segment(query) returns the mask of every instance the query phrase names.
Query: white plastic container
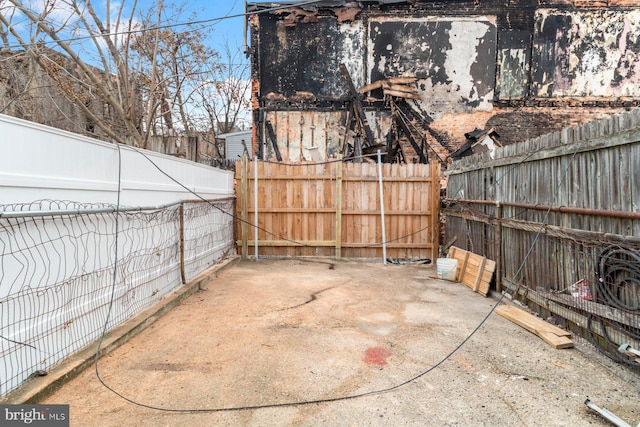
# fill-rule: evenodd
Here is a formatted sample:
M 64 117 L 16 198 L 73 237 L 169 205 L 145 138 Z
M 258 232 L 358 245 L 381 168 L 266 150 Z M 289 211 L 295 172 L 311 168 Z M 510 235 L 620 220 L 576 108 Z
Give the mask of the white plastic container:
M 456 279 L 457 266 L 458 262 L 457 259 L 447 258 L 438 258 L 436 262 L 437 273 L 437 277 L 443 279 L 455 281 Z

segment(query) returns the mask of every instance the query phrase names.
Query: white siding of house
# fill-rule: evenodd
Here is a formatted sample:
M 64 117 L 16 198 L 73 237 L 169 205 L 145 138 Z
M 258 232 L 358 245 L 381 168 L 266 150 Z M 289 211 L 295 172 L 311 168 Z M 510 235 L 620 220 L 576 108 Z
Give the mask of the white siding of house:
M 252 131 L 248 130 L 246 131 L 235 132 L 219 135 L 218 137 L 225 140 L 225 158 L 232 160 L 239 160 L 244 153 L 244 149 L 242 142 L 244 139 L 250 158 L 251 156 L 251 137 Z

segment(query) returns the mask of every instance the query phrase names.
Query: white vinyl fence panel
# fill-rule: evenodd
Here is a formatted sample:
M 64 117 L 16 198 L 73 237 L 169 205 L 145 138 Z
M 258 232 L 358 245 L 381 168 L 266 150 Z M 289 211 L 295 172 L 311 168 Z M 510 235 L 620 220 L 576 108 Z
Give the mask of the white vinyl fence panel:
M 0 115 L 0 147 L 4 154 L 0 159 L 0 397 L 14 390 L 36 371 L 47 369 L 100 337 L 110 309 L 108 331 L 120 324 L 233 252 L 233 174 L 229 172 L 151 152 L 120 146 L 121 165 L 117 146 Z M 121 206 L 116 220 L 115 208 L 119 177 L 121 181 Z M 204 202 L 171 180 L 168 175 L 211 202 Z
M 0 114 L 0 204 L 27 203 L 40 199 L 67 200 L 83 203 L 116 203 L 119 175 L 119 164 L 118 147 L 114 144 L 100 141 Z M 121 145 L 121 204 L 127 206 L 143 206 L 164 204 L 195 197 L 160 171 L 159 168 L 191 190 L 196 192 L 206 199 L 212 199 L 233 196 L 233 173 L 159 153 Z

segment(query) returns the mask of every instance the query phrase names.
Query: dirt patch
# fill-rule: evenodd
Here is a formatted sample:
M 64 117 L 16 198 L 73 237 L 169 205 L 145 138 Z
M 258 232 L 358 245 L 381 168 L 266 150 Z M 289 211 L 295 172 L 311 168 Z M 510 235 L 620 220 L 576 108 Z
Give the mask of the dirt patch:
M 435 274 L 434 267 L 372 263 L 337 262 L 331 265 L 324 262 L 259 260 L 243 262 L 226 271 L 134 339 L 99 361 L 99 372 L 106 383 L 125 397 L 141 404 L 166 409 L 162 411 L 129 403 L 102 386 L 90 369 L 46 400 L 50 403 L 70 403 L 72 426 L 170 425 L 175 426 L 212 425 L 272 426 L 277 425 L 329 426 L 520 425 L 610 425 L 582 403 L 586 397 L 634 425 L 640 420 L 640 391 L 635 382 L 615 375 L 598 360 L 575 349 L 556 351 L 535 336 L 495 314 L 456 353 L 451 353 L 470 335 L 495 304 L 495 299 L 481 297 L 462 285 L 429 278 Z

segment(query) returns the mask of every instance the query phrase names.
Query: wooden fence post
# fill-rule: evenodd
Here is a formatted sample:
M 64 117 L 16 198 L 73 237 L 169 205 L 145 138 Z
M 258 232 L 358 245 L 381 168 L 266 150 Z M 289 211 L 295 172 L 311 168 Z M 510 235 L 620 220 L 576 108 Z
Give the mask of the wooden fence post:
M 432 239 L 433 247 L 431 252 L 432 256 L 431 257 L 433 261 L 439 257 L 440 225 L 440 171 L 439 162 L 430 162 L 429 166 L 431 174 L 431 193 L 433 200 L 431 207 L 432 211 L 432 222 L 433 220 Z
M 342 154 L 338 154 L 336 165 L 336 211 L 335 250 L 335 256 L 337 260 L 341 259 L 341 251 L 342 229 L 342 206 L 343 202 L 342 187 L 342 168 L 343 164 L 342 159 Z
M 502 269 L 501 265 L 502 251 L 502 207 L 500 201 L 496 200 L 496 228 L 495 235 L 496 241 L 495 245 L 496 263 L 496 285 L 499 295 L 502 291 Z
M 242 223 L 241 226 L 241 240 L 242 244 L 241 259 L 246 260 L 248 257 L 248 166 L 248 157 L 244 154 L 241 161 L 242 166 L 241 173 L 241 203 L 242 207 L 241 218 Z

